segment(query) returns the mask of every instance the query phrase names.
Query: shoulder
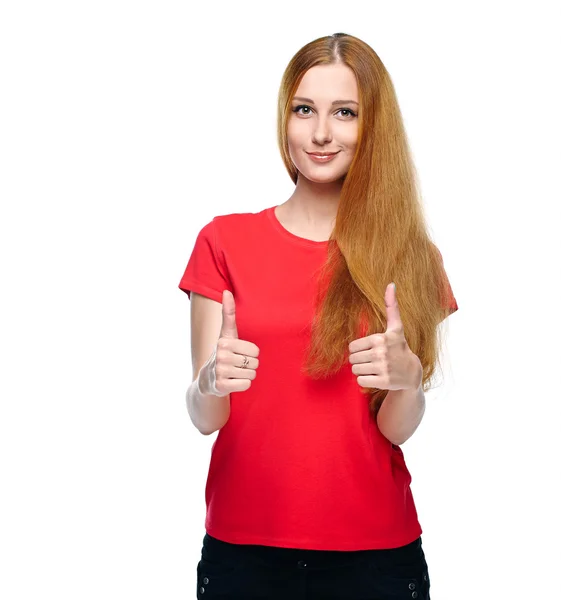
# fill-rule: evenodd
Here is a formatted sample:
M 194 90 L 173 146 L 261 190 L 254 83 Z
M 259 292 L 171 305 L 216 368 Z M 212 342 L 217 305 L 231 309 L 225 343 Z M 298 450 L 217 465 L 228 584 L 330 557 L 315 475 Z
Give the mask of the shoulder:
M 261 222 L 262 212 L 255 213 L 249 212 L 232 213 L 216 215 L 209 224 L 214 228 L 215 234 L 218 240 L 226 243 L 230 240 L 234 240 L 238 241 L 243 240 L 245 236 L 252 236 L 257 232 L 262 230 Z
M 233 213 L 221 214 L 214 216 L 213 221 L 220 225 L 225 225 L 242 224 L 250 221 L 255 219 L 255 218 L 262 213 L 242 212 L 244 213 Z

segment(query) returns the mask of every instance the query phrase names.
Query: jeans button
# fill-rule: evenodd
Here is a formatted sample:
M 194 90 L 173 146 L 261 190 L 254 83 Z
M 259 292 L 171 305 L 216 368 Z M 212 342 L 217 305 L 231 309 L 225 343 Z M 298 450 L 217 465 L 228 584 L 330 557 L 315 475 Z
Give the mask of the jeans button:
M 202 595 L 205 591 L 205 588 L 204 587 L 200 587 L 200 592 Z
M 410 583 L 409 585 L 409 589 L 412 590 L 416 589 L 415 588 L 415 584 L 414 583 Z
M 412 591 L 412 598 L 417 598 L 418 594 L 415 590 L 413 593 Z
M 204 577 L 203 580 L 203 582 L 205 585 L 209 583 L 209 579 L 206 577 Z
M 424 581 L 427 581 L 427 575 L 426 574 L 424 575 L 423 576 Z

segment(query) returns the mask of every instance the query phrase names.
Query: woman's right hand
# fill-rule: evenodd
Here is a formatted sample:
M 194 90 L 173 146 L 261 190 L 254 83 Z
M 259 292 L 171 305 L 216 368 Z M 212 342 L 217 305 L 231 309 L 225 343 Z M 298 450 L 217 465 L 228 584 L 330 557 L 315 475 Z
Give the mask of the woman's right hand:
M 223 397 L 233 392 L 246 391 L 251 385 L 251 380 L 255 379 L 259 362 L 258 357 L 259 349 L 254 343 L 239 339 L 235 318 L 235 302 L 232 293 L 224 289 L 222 300 L 222 325 L 219 339 L 210 357 L 201 369 L 198 377 L 199 381 L 199 388 L 202 394 Z M 245 368 L 240 368 L 244 361 L 243 354 L 249 358 L 249 362 Z

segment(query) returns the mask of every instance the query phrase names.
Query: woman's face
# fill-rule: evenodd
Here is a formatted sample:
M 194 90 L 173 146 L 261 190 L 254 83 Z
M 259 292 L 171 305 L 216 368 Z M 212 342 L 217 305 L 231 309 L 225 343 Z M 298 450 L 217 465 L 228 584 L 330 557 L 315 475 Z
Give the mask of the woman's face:
M 306 72 L 297 89 L 291 104 L 292 111 L 287 126 L 288 147 L 290 156 L 299 173 L 311 181 L 322 183 L 337 181 L 347 173 L 356 150 L 358 134 L 358 88 L 355 75 L 348 66 L 341 64 L 316 65 Z M 311 159 L 310 153 L 337 153 L 332 159 L 324 163 Z

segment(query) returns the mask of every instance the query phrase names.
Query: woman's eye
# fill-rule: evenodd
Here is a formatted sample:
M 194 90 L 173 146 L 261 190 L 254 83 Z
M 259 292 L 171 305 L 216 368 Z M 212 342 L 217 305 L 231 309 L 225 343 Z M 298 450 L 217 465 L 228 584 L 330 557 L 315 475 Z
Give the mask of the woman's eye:
M 349 115 L 347 116 L 351 116 L 355 117 L 357 115 L 353 111 L 349 109 L 343 108 L 342 110 L 341 108 L 339 112 L 345 112 Z
M 299 105 L 292 109 L 294 113 L 298 113 L 304 115 L 309 115 L 311 110 L 312 110 L 309 106 L 305 105 Z M 355 112 L 351 110 L 346 108 L 342 108 L 337 111 L 337 113 L 347 113 L 342 116 L 347 118 L 349 117 L 353 118 L 357 116 Z M 301 109 L 305 109 L 307 112 L 300 112 Z

